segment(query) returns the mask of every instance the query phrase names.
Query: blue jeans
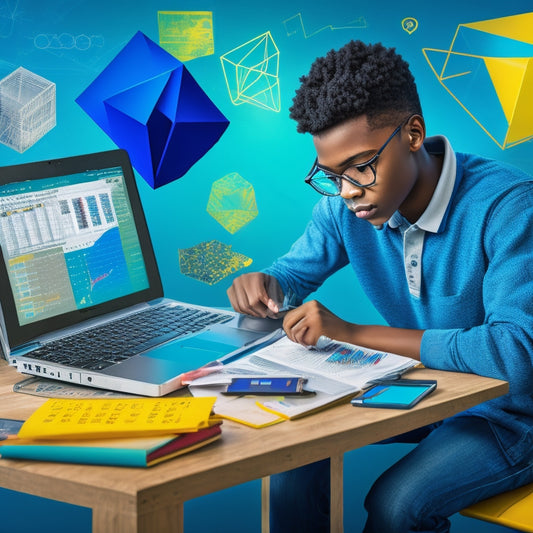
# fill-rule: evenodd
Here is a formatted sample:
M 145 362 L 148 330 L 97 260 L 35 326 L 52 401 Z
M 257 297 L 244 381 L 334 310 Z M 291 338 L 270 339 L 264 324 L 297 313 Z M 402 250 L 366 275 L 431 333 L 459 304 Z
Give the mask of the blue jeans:
M 366 498 L 365 505 L 368 515 L 364 533 L 448 532 L 450 528 L 449 516 L 478 501 L 533 481 L 533 452 L 521 462 L 513 464 L 501 449 L 488 421 L 477 417 L 454 417 L 443 422 L 384 442 L 420 442 L 417 446 L 381 475 L 374 484 Z M 271 503 L 270 520 L 272 533 L 329 532 L 329 459 L 271 477 Z

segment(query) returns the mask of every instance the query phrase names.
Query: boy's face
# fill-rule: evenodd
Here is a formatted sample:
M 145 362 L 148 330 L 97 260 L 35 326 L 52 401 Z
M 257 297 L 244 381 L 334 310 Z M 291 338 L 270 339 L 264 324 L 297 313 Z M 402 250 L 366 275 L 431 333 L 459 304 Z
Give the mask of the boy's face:
M 361 188 L 345 179 L 342 180 L 341 194 L 348 208 L 359 218 L 364 219 L 376 226 L 386 223 L 398 209 L 412 223 L 411 216 L 416 216 L 416 194 L 417 170 L 412 140 L 408 130 L 414 117 L 407 121 L 388 143 L 373 165 L 376 172 L 376 181 L 371 187 Z M 343 174 L 351 166 L 369 161 L 376 154 L 394 131 L 394 127 L 385 127 L 373 130 L 369 128 L 367 120 L 364 116 L 340 124 L 313 138 L 320 166 L 325 167 L 337 174 Z M 348 171 L 350 176 L 356 177 L 358 170 L 353 170 Z

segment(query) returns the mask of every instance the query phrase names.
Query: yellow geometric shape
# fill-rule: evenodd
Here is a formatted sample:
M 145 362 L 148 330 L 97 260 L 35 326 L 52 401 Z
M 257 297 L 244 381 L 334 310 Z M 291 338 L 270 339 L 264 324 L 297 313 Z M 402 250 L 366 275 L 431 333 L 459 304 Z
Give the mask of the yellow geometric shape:
M 280 98 L 279 75 L 279 51 L 270 33 L 267 32 L 243 44 L 221 56 L 221 61 L 226 83 L 232 103 L 236 105 L 247 103 L 263 108 L 279 112 L 281 107 Z
M 179 260 L 180 272 L 184 275 L 205 283 L 211 285 L 215 284 L 229 275 L 243 268 L 248 266 L 252 263 L 252 259 L 241 254 L 237 253 L 231 251 L 231 245 L 224 244 L 216 240 L 203 242 L 188 249 L 179 249 Z
M 533 44 L 533 34 L 531 30 L 533 26 L 533 12 L 504 17 L 466 24 L 464 26 L 484 32 L 531 44 Z
M 206 11 L 158 11 L 159 43 L 164 49 L 183 62 L 196 58 L 214 54 L 214 46 L 212 12 Z
M 508 122 L 511 122 L 515 109 L 517 98 L 520 93 L 517 94 L 514 88 L 521 85 L 523 80 L 524 74 L 526 72 L 529 59 L 525 58 L 508 59 L 494 58 L 487 57 L 484 61 L 497 93 Z
M 517 144 L 532 137 L 533 113 L 533 59 L 529 59 L 524 69 L 524 74 L 522 82 L 522 87 L 518 95 L 513 116 L 510 121 L 508 133 L 506 141 L 509 145 Z
M 221 178 L 213 183 L 210 194 L 207 207 L 207 212 L 214 218 L 228 231 L 233 234 L 256 217 L 258 213 L 253 186 L 237 173 L 231 173 Z
M 533 138 L 533 107 L 531 103 L 533 99 L 533 34 L 531 30 L 533 23 L 533 12 L 489 20 L 459 25 L 448 51 L 424 47 L 423 52 L 429 64 L 440 83 L 501 149 L 505 149 L 524 142 Z

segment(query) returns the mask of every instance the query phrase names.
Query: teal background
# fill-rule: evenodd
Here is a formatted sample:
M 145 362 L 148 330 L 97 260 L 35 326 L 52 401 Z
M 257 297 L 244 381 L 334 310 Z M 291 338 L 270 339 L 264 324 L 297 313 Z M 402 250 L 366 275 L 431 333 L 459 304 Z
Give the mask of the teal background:
M 287 113 L 300 76 L 307 73 L 312 60 L 354 38 L 396 47 L 412 67 L 419 89 L 429 134 L 445 133 L 456 150 L 475 152 L 510 162 L 533 174 L 530 141 L 502 151 L 444 89 L 436 79 L 421 51 L 424 47 L 448 49 L 458 25 L 532 11 L 531 0 L 488 1 L 482 5 L 456 0 L 436 4 L 410 1 L 348 2 L 341 0 L 264 0 L 247 3 L 240 0 L 127 1 L 121 0 L 0 0 L 0 80 L 21 66 L 57 84 L 57 126 L 23 154 L 0 144 L 0 166 L 116 148 L 114 144 L 75 102 L 76 98 L 139 30 L 158 43 L 157 11 L 213 11 L 215 54 L 186 62 L 186 67 L 231 123 L 217 144 L 179 180 L 153 191 L 140 176 L 137 180 L 166 292 L 171 297 L 200 304 L 227 306 L 226 288 L 231 284 L 231 276 L 211 286 L 180 274 L 177 250 L 215 239 L 232 246 L 232 250 L 254 259 L 252 265 L 241 272 L 261 269 L 286 250 L 304 228 L 317 196 L 302 180 L 315 157 L 310 137 L 298 134 Z M 230 100 L 220 62 L 221 55 L 269 30 L 280 52 L 281 111 L 277 113 L 247 104 L 236 106 Z M 189 502 L 186 506 L 186 530 L 192 532 L 260 532 L 260 485 L 257 481 Z M 90 531 L 90 511 L 0 489 L 0 533 Z M 363 497 L 376 476 L 410 448 L 406 445 L 373 446 L 345 454 L 345 531 L 360 531 L 364 522 Z M 212 182 L 235 171 L 254 186 L 259 216 L 232 235 L 205 211 Z M 365 323 L 383 323 L 349 271 L 345 269 L 329 280 L 314 296 L 345 319 Z M 43 46 L 45 34 L 53 45 L 53 36 L 89 36 L 91 45 L 88 49 Z M 453 531 L 503 532 L 507 529 L 456 516 Z M 301 30 L 289 36 L 283 22 L 300 12 L 308 37 Z M 419 28 L 410 35 L 401 28 L 401 20 L 407 17 L 417 18 Z M 341 29 L 360 17 L 365 17 L 366 28 Z

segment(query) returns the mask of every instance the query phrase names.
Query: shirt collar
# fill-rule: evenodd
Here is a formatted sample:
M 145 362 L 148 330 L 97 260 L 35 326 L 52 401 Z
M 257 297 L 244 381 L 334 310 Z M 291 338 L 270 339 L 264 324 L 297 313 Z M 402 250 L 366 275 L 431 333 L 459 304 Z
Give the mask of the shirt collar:
M 422 230 L 434 233 L 438 232 L 445 218 L 446 212 L 454 189 L 456 177 L 456 159 L 455 154 L 447 138 L 439 135 L 427 138 L 423 144 L 430 154 L 444 154 L 443 164 L 441 174 L 431 200 L 425 210 L 415 224 Z M 392 228 L 397 228 L 405 222 L 404 218 L 397 210 L 388 222 L 388 225 Z

